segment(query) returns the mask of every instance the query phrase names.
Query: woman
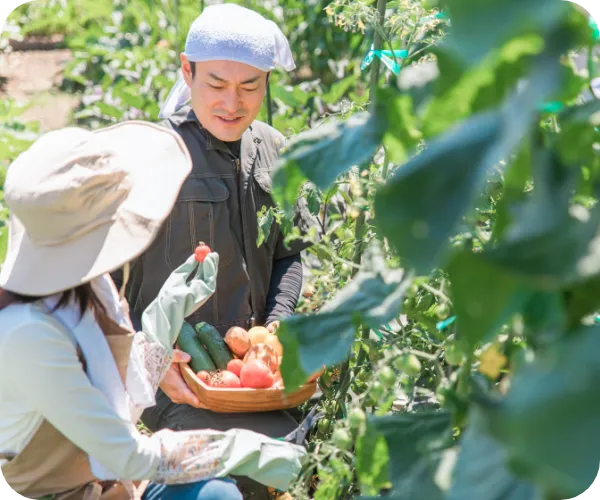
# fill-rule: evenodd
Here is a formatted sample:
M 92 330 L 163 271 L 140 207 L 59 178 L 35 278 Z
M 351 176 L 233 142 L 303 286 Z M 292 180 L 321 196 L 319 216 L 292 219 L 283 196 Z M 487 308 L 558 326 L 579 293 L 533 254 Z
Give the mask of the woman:
M 5 200 L 11 212 L 8 252 L 0 276 L 0 468 L 10 487 L 28 498 L 53 498 L 57 500 L 168 500 L 241 499 L 239 489 L 226 477 L 232 474 L 244 475 L 272 487 L 285 490 L 299 469 L 304 449 L 245 430 L 222 432 L 206 430 L 181 432 L 161 431 L 150 437 L 140 433 L 135 425 L 142 411 L 153 404 L 155 391 L 172 359 L 173 347 L 184 318 L 199 308 L 215 291 L 218 255 L 211 252 L 201 264 L 192 257 L 171 275 L 155 300 L 144 311 L 141 332 L 133 332 L 127 305 L 107 273 L 124 266 L 149 246 L 169 214 L 192 164 L 180 137 L 164 128 L 141 122 L 129 122 L 93 132 L 72 128 L 44 135 L 9 167 L 5 183 Z

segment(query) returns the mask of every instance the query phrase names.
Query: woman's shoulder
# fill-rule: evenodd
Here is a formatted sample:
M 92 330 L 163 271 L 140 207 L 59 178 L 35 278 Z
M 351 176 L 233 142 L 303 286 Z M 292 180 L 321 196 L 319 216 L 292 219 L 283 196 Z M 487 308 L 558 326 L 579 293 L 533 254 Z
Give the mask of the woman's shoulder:
M 54 318 L 48 309 L 39 303 L 14 304 L 7 307 L 0 311 L 0 339 L 10 337 L 11 333 L 18 330 L 35 329 L 39 334 L 56 335 L 62 335 L 64 329 L 63 325 Z

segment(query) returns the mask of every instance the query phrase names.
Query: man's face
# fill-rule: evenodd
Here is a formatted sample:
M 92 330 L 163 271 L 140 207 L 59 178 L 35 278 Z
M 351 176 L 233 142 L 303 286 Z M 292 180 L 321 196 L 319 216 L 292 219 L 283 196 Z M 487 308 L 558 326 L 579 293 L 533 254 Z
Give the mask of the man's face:
M 182 69 L 184 78 L 192 93 L 192 106 L 195 113 L 202 126 L 218 139 L 228 142 L 239 140 L 255 119 L 259 112 L 266 92 L 267 73 L 246 64 L 228 61 L 212 61 L 196 63 L 195 76 L 193 77 L 189 61 L 182 55 Z

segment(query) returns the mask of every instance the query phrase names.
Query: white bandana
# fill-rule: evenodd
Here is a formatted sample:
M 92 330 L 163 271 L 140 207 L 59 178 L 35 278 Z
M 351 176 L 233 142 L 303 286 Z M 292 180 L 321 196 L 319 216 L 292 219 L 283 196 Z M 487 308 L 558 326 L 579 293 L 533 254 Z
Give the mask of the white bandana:
M 207 7 L 192 25 L 188 34 L 184 55 L 191 62 L 223 60 L 243 63 L 267 72 L 279 67 L 289 72 L 296 68 L 288 41 L 277 25 L 253 11 L 234 4 L 221 4 Z M 181 75 L 170 93 L 159 114 L 160 119 L 167 118 L 191 100 L 191 91 Z

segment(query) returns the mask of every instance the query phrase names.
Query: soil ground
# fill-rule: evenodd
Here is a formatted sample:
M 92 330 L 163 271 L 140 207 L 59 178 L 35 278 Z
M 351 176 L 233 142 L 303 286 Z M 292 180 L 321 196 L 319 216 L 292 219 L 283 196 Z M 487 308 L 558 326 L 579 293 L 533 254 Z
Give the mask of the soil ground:
M 37 50 L 14 51 L 0 54 L 0 76 L 6 78 L 2 95 L 28 104 L 28 108 L 21 116 L 21 121 L 39 121 L 41 131 L 53 130 L 69 125 L 72 111 L 79 105 L 79 97 L 59 91 L 64 68 L 71 58 L 71 50 L 63 49 Z

